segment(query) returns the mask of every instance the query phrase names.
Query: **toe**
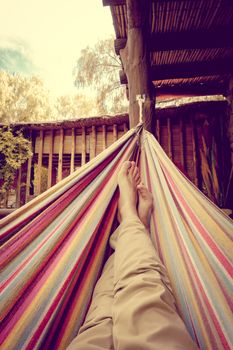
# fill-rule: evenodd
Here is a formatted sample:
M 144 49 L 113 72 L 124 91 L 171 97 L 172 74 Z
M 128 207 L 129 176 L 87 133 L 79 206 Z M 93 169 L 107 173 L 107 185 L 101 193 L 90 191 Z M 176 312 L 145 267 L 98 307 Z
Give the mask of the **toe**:
M 131 162 L 129 161 L 125 161 L 127 162 L 124 162 L 120 170 L 120 174 L 127 174 L 129 169 L 131 169 Z

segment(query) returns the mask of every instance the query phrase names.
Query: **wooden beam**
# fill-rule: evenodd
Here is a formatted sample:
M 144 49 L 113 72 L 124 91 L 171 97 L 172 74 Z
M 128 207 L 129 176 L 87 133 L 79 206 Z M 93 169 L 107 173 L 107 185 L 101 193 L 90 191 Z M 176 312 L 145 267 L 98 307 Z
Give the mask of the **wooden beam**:
M 52 178 L 53 162 L 53 149 L 54 137 L 53 130 L 52 128 L 50 132 L 49 143 L 49 151 L 48 168 L 48 174 L 47 189 L 51 187 L 52 185 Z
M 6 191 L 4 195 L 3 205 L 5 209 L 6 207 L 7 209 L 8 203 L 8 201 L 9 191 Z M 1 219 L 1 215 L 0 217 Z
M 82 128 L 82 148 L 81 161 L 81 165 L 84 165 L 86 162 L 86 133 L 84 125 Z
M 60 130 L 59 151 L 58 164 L 58 173 L 57 180 L 58 182 L 62 180 L 62 176 L 63 160 L 63 156 L 64 140 L 64 130 L 62 127 Z
M 27 162 L 27 167 L 26 184 L 25 199 L 25 203 L 27 203 L 29 201 L 30 197 L 31 178 L 32 159 L 33 155 L 33 153 L 29 158 Z M 29 134 L 30 144 L 30 148 L 32 152 L 32 130 L 30 130 L 30 136 Z
M 157 118 L 156 121 L 156 130 L 157 140 L 160 144 L 161 137 L 160 130 L 160 119 Z
M 212 95 L 221 94 L 225 95 L 227 91 L 227 81 L 217 82 L 211 82 L 195 83 L 191 81 L 186 83 L 180 84 L 166 85 L 166 84 L 159 86 L 155 85 L 156 91 L 156 99 L 158 96 L 165 95 L 169 95 L 173 94 L 182 95 Z
M 30 157 L 29 158 L 27 162 L 27 170 L 26 185 L 26 189 L 25 198 L 26 204 L 29 200 L 30 198 L 30 194 L 31 178 L 31 174 L 32 160 L 32 156 Z
M 117 129 L 117 124 L 114 124 L 113 127 L 113 142 L 117 141 L 118 132 Z
M 103 6 L 109 6 L 124 5 L 126 1 L 126 0 L 102 0 L 103 4 Z
M 167 122 L 168 138 L 168 155 L 171 160 L 172 160 L 172 138 L 171 123 L 171 119 L 169 118 L 167 118 Z
M 165 33 L 152 33 L 148 39 L 149 45 L 149 50 L 152 52 L 156 52 L 178 50 L 189 50 L 217 48 L 233 47 L 233 28 L 221 29 L 223 28 L 219 28 L 211 31 L 206 31 L 201 30 L 191 31 L 175 32 Z M 114 40 L 115 51 L 118 56 L 121 50 L 126 46 L 127 38 L 119 38 Z
M 191 122 L 191 126 L 192 138 L 193 154 L 193 164 L 194 178 L 194 182 L 197 187 L 198 187 L 198 183 L 197 168 L 197 146 L 196 142 L 195 127 L 195 123 L 192 117 Z
M 127 122 L 126 124 L 125 122 L 123 126 L 124 128 L 124 132 L 125 134 L 128 130 Z
M 233 67 L 232 60 L 228 59 L 220 59 L 222 60 L 209 61 L 197 62 L 183 63 L 175 64 L 153 65 L 151 68 L 151 73 L 150 77 L 152 81 L 155 81 L 167 79 L 180 79 L 200 77 L 215 75 L 229 74 L 233 74 Z M 122 84 L 126 84 L 128 83 L 126 75 L 121 71 L 120 75 L 120 79 Z
M 179 126 L 180 132 L 180 158 L 182 169 L 183 170 L 186 172 L 185 164 L 184 153 L 184 133 L 183 120 L 181 115 L 180 120 Z
M 107 137 L 106 132 L 106 125 L 102 125 L 102 148 L 104 151 L 107 147 L 107 142 L 106 135 Z
M 74 168 L 75 154 L 76 139 L 75 132 L 75 128 L 72 128 L 71 133 L 71 153 L 70 170 L 70 174 L 74 172 Z
M 92 129 L 91 137 L 91 141 L 90 145 L 91 143 L 90 155 L 90 159 L 93 159 L 96 155 L 96 128 L 93 124 Z
M 16 198 L 16 207 L 19 208 L 21 203 L 20 200 L 21 192 L 21 188 L 22 172 L 22 168 L 21 166 L 18 170 L 17 183 Z
M 131 128 L 137 125 L 139 121 L 139 107 L 137 99 L 138 95 L 144 96 L 144 100 L 142 114 L 142 119 L 145 129 L 153 133 L 152 127 L 155 127 L 155 110 L 154 106 L 155 104 L 154 87 L 150 78 L 150 53 L 148 49 L 149 45 L 147 40 L 150 30 L 149 24 L 151 0 L 144 1 L 142 0 L 126 0 L 127 16 L 127 25 L 128 39 L 126 48 L 122 50 L 121 57 L 128 79 L 129 97 L 129 114 L 130 128 Z
M 36 193 L 38 196 L 41 192 L 41 187 L 42 173 L 42 169 L 43 151 L 43 147 L 44 135 L 43 130 L 40 130 L 39 141 L 38 159 L 37 170 L 37 175 L 36 173 L 37 181 L 37 186 Z
M 126 4 L 126 0 L 102 0 L 103 6 L 115 6 L 124 5 Z M 177 2 L 177 0 L 152 0 L 152 2 L 164 3 L 167 2 Z M 232 4 L 232 0 L 221 0 L 221 4 Z M 195 2 L 200 3 L 200 0 L 182 0 L 182 2 Z

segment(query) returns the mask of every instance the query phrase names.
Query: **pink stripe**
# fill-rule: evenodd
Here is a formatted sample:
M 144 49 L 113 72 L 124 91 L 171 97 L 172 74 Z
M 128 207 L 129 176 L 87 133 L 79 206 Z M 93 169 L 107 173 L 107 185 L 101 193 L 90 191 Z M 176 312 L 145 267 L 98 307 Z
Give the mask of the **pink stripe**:
M 33 300 L 35 296 L 44 284 L 49 277 L 54 268 L 59 262 L 60 256 L 64 254 L 66 249 L 66 246 L 70 244 L 71 239 L 70 236 L 65 245 L 60 251 L 61 252 L 56 252 L 52 259 L 52 260 L 49 264 L 49 266 L 46 271 L 42 271 L 38 274 L 36 279 L 31 284 L 30 289 L 28 289 L 28 293 L 26 292 L 21 299 L 14 305 L 17 306 L 17 310 L 15 313 L 12 305 L 11 313 L 7 318 L 7 322 L 5 327 L 1 330 L 0 337 L 0 345 L 10 332 L 10 331 L 21 317 L 24 313 L 25 309 L 30 305 Z M 81 227 L 82 221 L 77 225 Z
M 206 229 L 204 228 L 199 220 L 192 210 L 187 204 L 181 193 L 169 174 L 166 169 L 167 168 L 163 168 L 164 171 L 173 191 L 179 199 L 180 202 L 184 207 L 186 211 L 189 215 L 192 221 L 195 225 L 198 231 L 202 236 L 206 242 L 209 247 L 210 247 L 221 264 L 225 269 L 232 278 L 233 276 L 233 268 L 231 264 L 228 259 L 224 256 L 222 252 L 213 240 Z
M 156 222 L 155 214 L 152 214 L 152 218 L 155 230 L 154 235 L 155 233 L 155 238 L 157 247 L 157 251 L 159 256 L 163 263 L 164 263 L 164 258 L 162 252 L 161 246 L 160 244 L 158 232 L 158 228 Z M 148 182 L 148 188 L 151 193 L 152 191 L 152 187 L 150 174 L 148 160 L 146 155 L 145 153 L 145 158 L 146 174 Z
M 212 339 L 212 343 L 215 343 L 215 339 L 209 323 L 209 321 L 204 312 L 203 303 L 201 299 L 203 297 L 202 293 L 198 292 L 198 290 L 195 278 L 193 278 L 194 274 L 193 271 L 195 271 L 195 268 L 190 258 L 190 255 L 185 245 L 184 244 L 182 237 L 180 233 L 177 229 L 176 225 L 174 225 L 175 233 L 177 242 L 180 248 L 180 252 L 183 258 L 183 266 L 187 267 L 187 271 L 189 279 L 190 284 L 195 296 L 195 301 L 202 316 L 202 323 L 204 326 L 208 331 L 208 337 Z M 196 330 L 195 330 L 192 318 L 193 314 L 189 312 L 190 318 L 193 325 L 193 331 L 195 332 L 196 340 L 196 341 L 199 346 L 199 342 L 197 336 Z M 187 309 L 189 310 L 189 301 L 188 299 L 186 303 L 186 298 L 182 295 L 180 299 L 181 300 L 185 299 L 185 304 Z M 186 285 L 186 284 L 185 280 L 182 284 Z M 183 293 L 187 296 L 189 295 L 185 293 Z M 172 287 L 175 289 L 175 286 Z

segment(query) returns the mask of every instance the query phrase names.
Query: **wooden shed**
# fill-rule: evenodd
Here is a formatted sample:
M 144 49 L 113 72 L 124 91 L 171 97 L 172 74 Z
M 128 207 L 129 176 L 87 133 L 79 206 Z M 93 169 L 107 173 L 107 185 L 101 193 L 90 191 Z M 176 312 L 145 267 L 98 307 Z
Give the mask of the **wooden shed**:
M 221 207 L 226 207 L 227 190 L 230 168 L 230 152 L 228 140 L 225 136 L 227 129 L 227 100 L 220 96 L 216 97 L 173 99 L 169 101 L 157 103 L 155 127 L 158 140 L 169 157 L 186 176 L 202 191 Z M 11 210 L 24 204 L 59 181 L 90 160 L 123 135 L 129 129 L 129 118 L 127 114 L 111 117 L 99 117 L 59 122 L 20 124 L 11 125 L 15 128 L 22 128 L 24 133 L 31 141 L 33 155 L 22 167 L 17 173 L 16 186 L 8 194 L 5 201 L 1 206 L 5 209 Z M 214 144 L 215 150 L 216 170 L 218 178 L 219 192 L 215 195 L 214 190 L 206 188 L 202 172 L 203 160 L 201 156 L 205 146 L 211 149 Z M 209 158 L 209 165 L 212 165 Z
M 102 0 L 104 6 L 110 6 L 115 32 L 115 51 L 120 57 L 122 64 L 122 69 L 119 74 L 121 83 L 126 85 L 129 98 L 129 116 L 130 128 L 139 122 L 139 112 L 138 97 L 143 101 L 142 116 L 144 127 L 153 133 L 159 138 L 158 130 L 159 120 L 156 121 L 156 112 L 159 98 L 170 96 L 206 96 L 220 94 L 226 97 L 228 101 L 227 117 L 223 120 L 219 120 L 215 127 L 225 129 L 224 140 L 228 158 L 225 158 L 226 167 L 230 169 L 226 176 L 228 177 L 227 193 L 232 193 L 233 163 L 233 1 L 228 0 L 107 0 Z M 204 162 L 203 150 L 201 144 L 207 123 L 202 125 L 200 121 L 196 135 L 196 139 L 200 142 L 195 144 L 200 159 Z M 168 125 L 168 139 L 176 139 L 176 132 Z M 210 152 L 214 158 L 214 144 Z M 214 134 L 218 130 L 213 130 Z

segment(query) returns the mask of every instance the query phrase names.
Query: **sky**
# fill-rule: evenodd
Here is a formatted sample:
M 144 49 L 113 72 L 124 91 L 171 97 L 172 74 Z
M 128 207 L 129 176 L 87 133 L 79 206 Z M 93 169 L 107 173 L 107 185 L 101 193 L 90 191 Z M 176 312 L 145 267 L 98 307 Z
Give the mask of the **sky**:
M 108 38 L 114 35 L 111 13 L 109 7 L 103 7 L 101 0 L 0 0 L 0 68 L 3 67 L 7 56 L 7 64 L 14 66 L 17 60 L 19 73 L 35 74 L 41 77 L 45 85 L 51 92 L 55 96 L 74 93 L 78 91 L 73 84 L 72 72 L 81 50 L 87 46 L 93 46 L 98 40 Z

